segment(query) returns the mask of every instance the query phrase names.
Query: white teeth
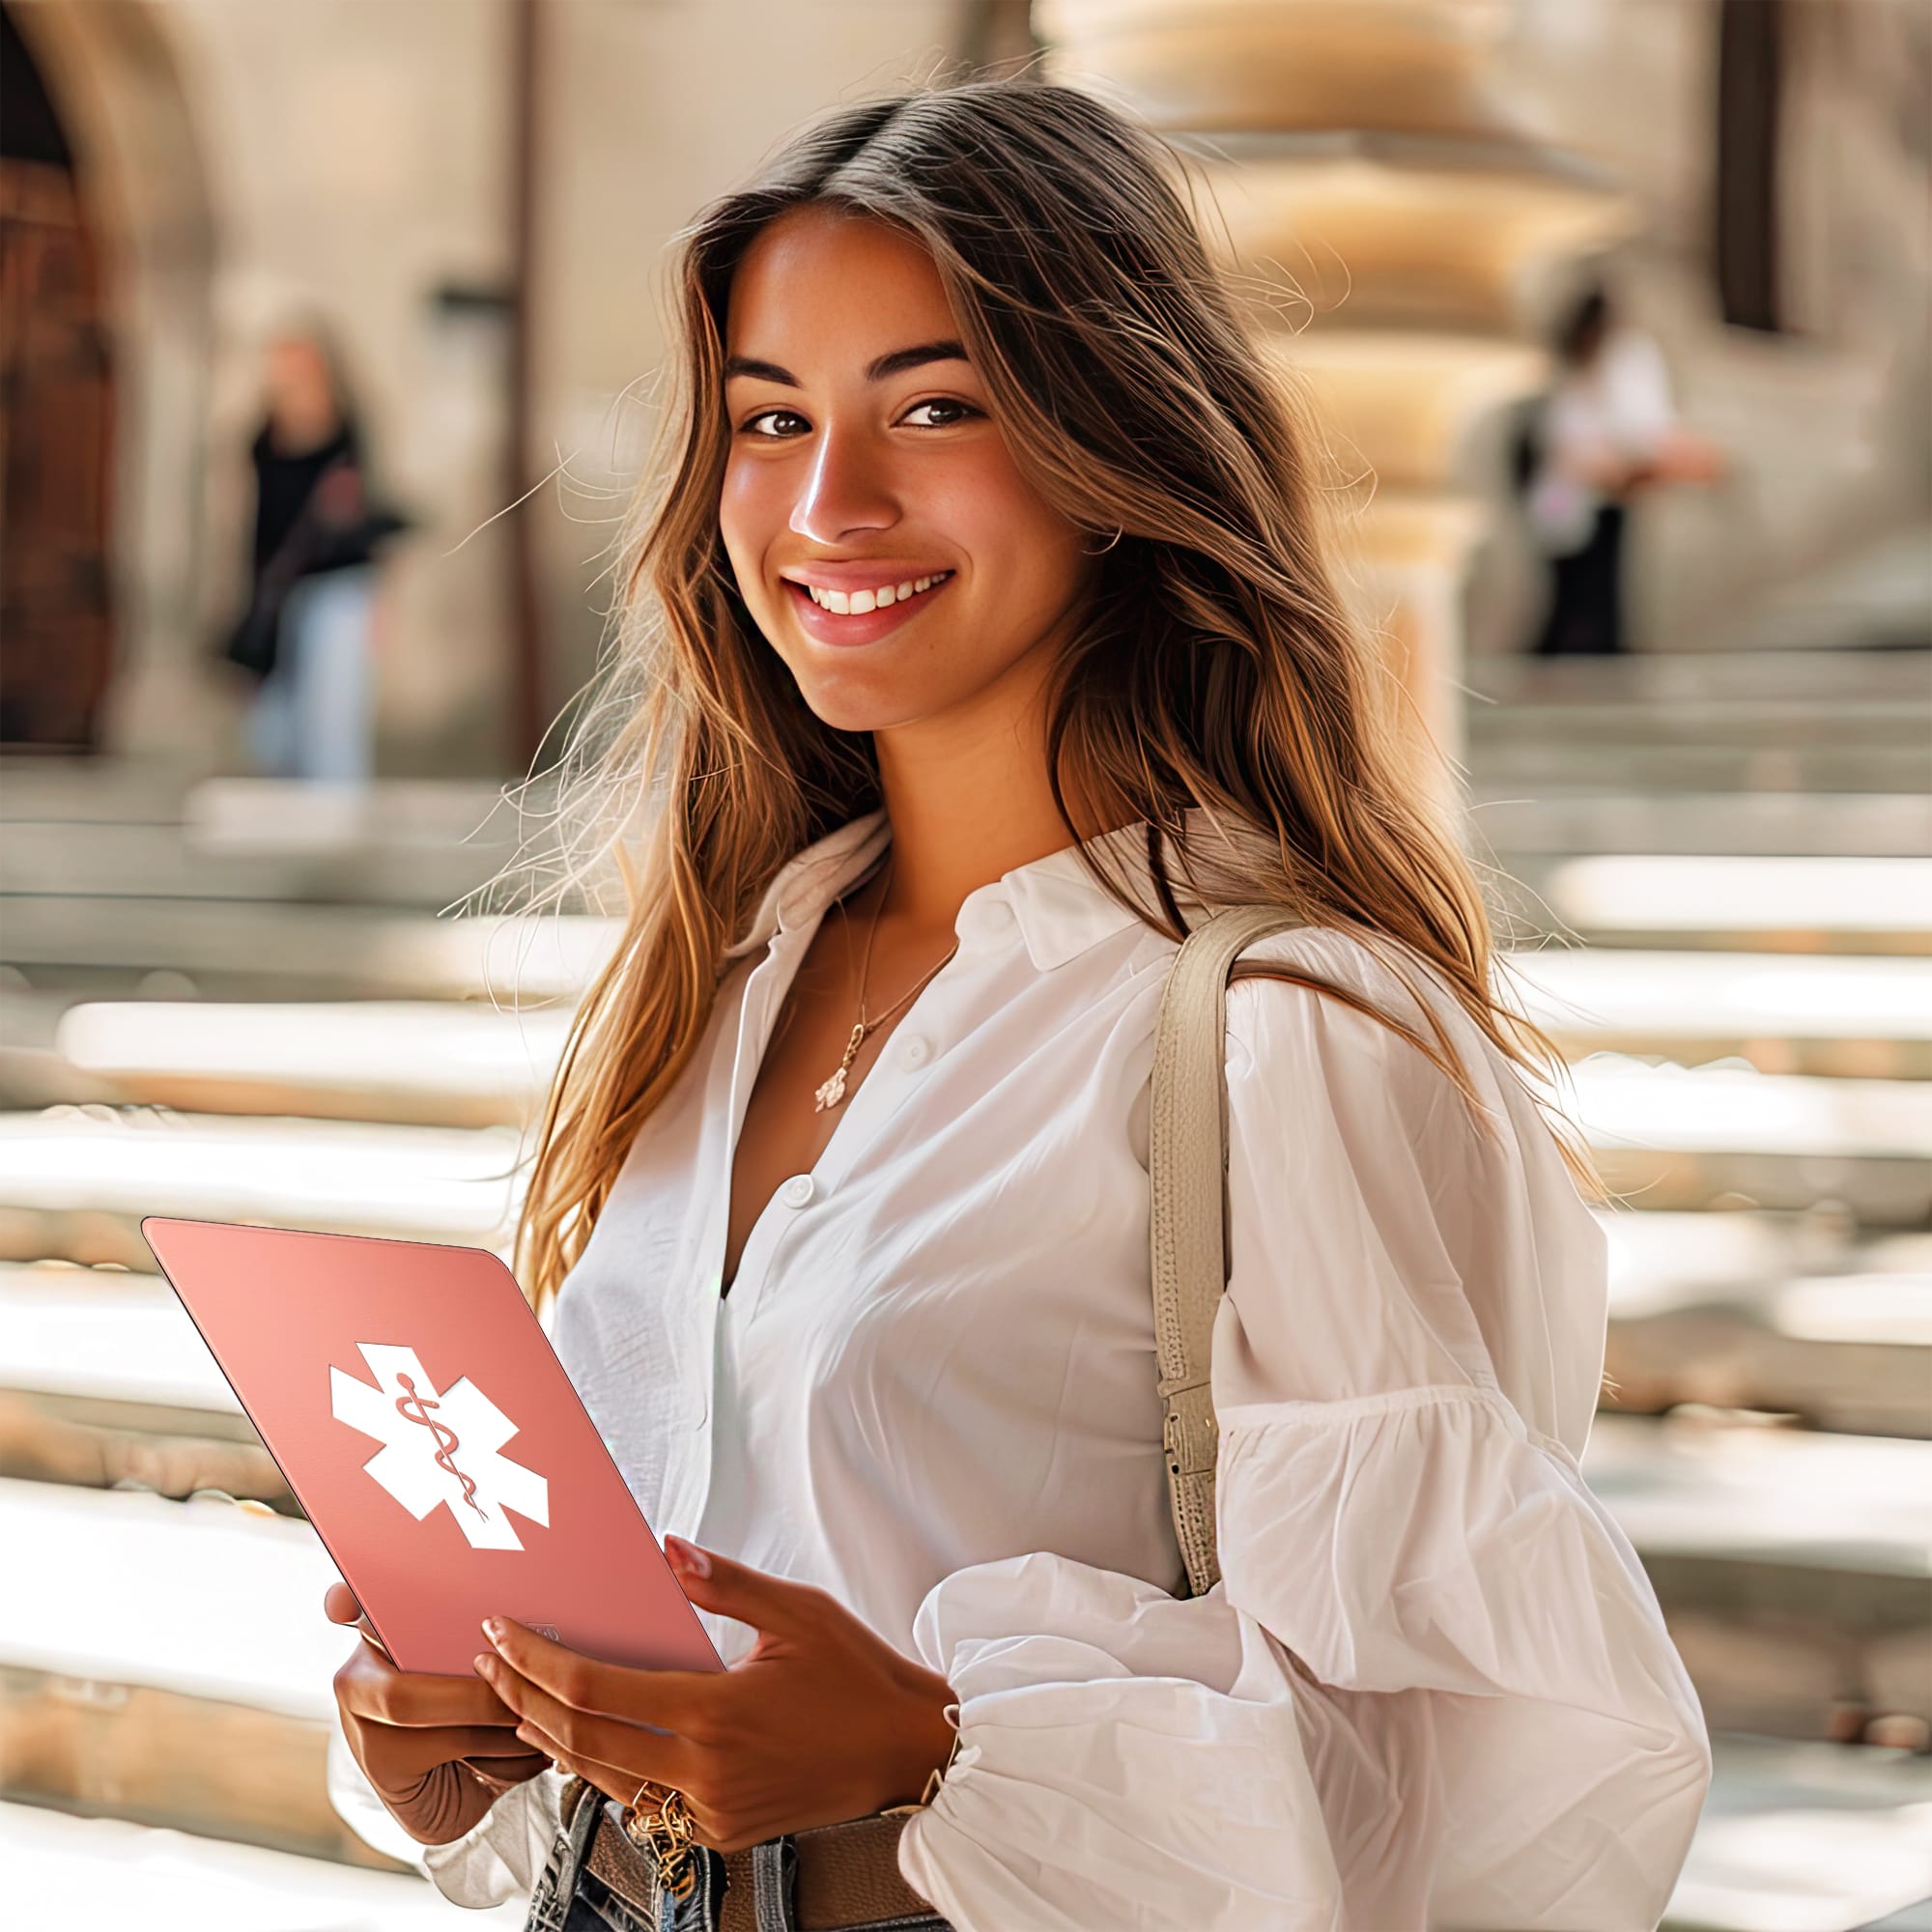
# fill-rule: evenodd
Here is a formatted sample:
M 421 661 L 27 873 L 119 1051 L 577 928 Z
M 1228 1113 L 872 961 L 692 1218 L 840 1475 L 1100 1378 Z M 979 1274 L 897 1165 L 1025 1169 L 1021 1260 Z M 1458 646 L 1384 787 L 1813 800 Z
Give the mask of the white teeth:
M 806 586 L 814 602 L 837 614 L 859 614 L 891 605 L 921 593 L 949 577 L 952 573 L 946 572 L 916 579 L 894 586 L 890 584 L 880 586 L 875 590 L 861 590 L 849 593 L 810 585 Z

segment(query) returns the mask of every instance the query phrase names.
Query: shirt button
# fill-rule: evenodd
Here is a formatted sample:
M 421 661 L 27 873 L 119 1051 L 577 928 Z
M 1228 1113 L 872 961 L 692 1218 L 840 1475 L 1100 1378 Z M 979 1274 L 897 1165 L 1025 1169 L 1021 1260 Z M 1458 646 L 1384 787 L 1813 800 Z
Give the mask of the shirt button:
M 1003 896 L 979 896 L 989 892 L 989 888 L 977 888 L 962 905 L 960 917 L 955 924 L 962 937 L 996 940 L 1008 931 L 1014 920 L 1012 909 Z
M 913 1035 L 902 1043 L 901 1056 L 906 1065 L 919 1065 L 927 1059 L 930 1049 L 928 1040 L 923 1036 Z
M 812 1200 L 815 1190 L 813 1179 L 810 1175 L 799 1175 L 791 1178 L 784 1182 L 781 1191 L 782 1200 L 792 1208 L 803 1208 Z

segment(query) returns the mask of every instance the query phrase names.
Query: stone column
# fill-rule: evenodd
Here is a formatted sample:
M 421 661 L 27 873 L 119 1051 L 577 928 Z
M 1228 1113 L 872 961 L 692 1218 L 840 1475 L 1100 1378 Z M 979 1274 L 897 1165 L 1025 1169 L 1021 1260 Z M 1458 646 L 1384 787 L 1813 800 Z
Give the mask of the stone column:
M 1486 506 L 1456 480 L 1463 436 L 1474 420 L 1542 383 L 1548 358 L 1527 328 L 1540 273 L 1630 232 L 1635 204 L 1587 163 L 1536 140 L 1516 126 L 1499 74 L 1509 9 L 1498 0 L 1035 0 L 1035 27 L 1050 48 L 1045 71 L 1135 112 L 1197 160 L 1214 198 L 1206 240 L 1252 296 L 1268 352 L 1310 388 L 1354 513 L 1343 519 L 1344 565 L 1362 616 L 1383 638 L 1412 701 L 1411 718 L 1453 758 L 1460 758 L 1461 590 L 1468 556 L 1486 526 Z

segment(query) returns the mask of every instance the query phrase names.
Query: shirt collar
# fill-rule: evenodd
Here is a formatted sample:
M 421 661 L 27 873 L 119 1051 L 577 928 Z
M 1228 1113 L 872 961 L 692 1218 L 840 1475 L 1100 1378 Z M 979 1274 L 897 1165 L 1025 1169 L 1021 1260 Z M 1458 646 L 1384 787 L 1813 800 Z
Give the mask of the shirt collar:
M 1009 906 L 1032 962 L 1039 971 L 1051 971 L 1139 920 L 1112 898 L 1090 877 L 1074 844 L 1011 869 L 967 895 L 961 909 L 982 899 L 1004 899 Z M 727 960 L 761 950 L 776 933 L 811 923 L 874 864 L 891 842 L 891 828 L 883 807 L 855 817 L 803 849 L 783 864 L 769 884 L 747 936 L 725 950 Z M 1153 897 L 1146 859 L 1146 821 L 1138 820 L 1086 841 L 1106 868 L 1152 908 Z

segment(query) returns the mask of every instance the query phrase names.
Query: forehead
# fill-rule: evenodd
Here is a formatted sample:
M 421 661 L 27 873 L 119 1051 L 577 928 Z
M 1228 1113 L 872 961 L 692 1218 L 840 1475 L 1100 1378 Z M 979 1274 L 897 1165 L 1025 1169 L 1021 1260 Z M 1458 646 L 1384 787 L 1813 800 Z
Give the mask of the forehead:
M 913 341 L 953 332 L 952 312 L 931 255 L 918 240 L 884 222 L 820 205 L 791 211 L 767 225 L 746 251 L 731 281 L 725 329 L 727 352 L 775 359 L 795 368 L 817 353 L 843 363 Z

